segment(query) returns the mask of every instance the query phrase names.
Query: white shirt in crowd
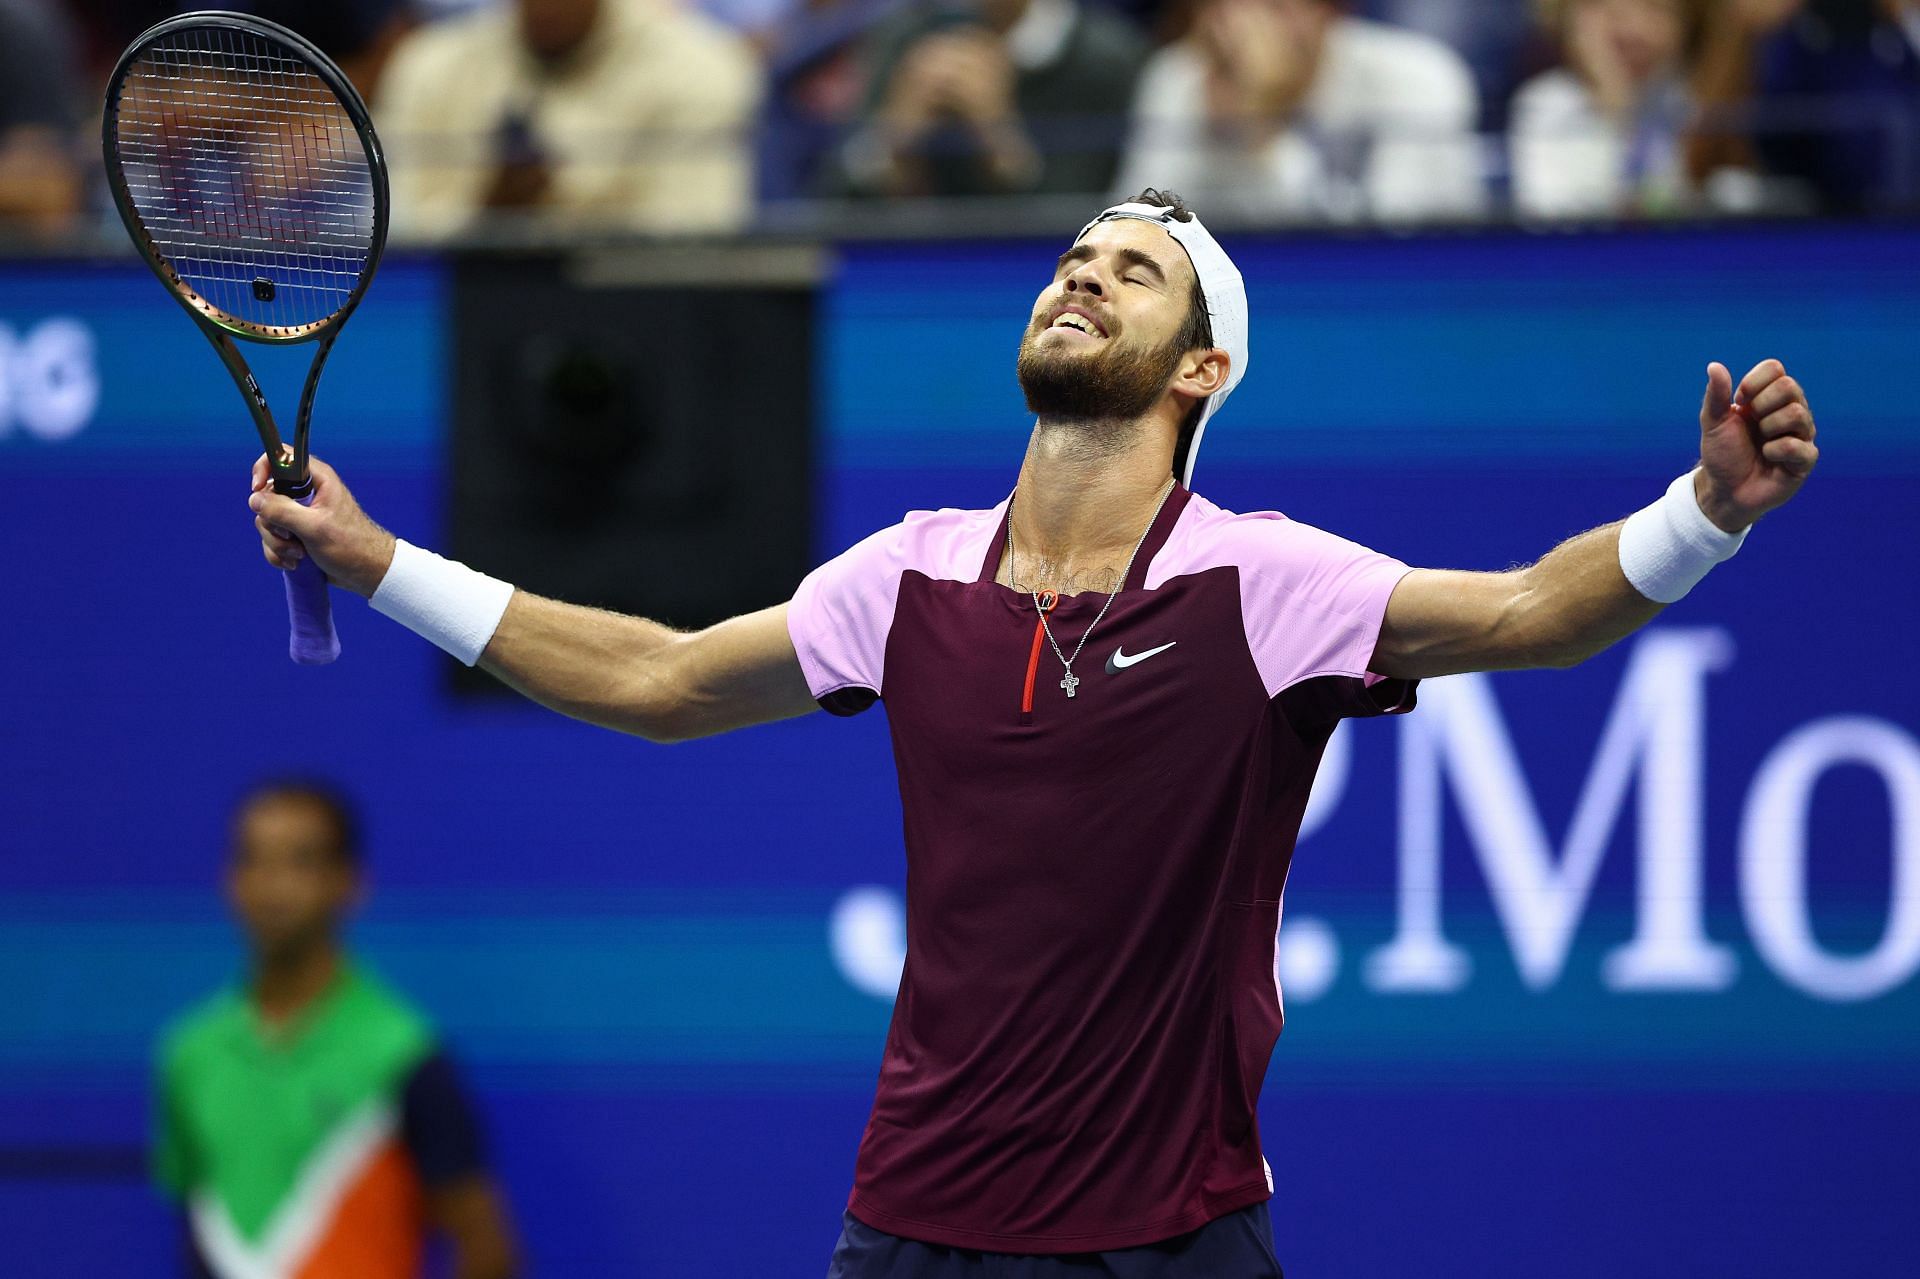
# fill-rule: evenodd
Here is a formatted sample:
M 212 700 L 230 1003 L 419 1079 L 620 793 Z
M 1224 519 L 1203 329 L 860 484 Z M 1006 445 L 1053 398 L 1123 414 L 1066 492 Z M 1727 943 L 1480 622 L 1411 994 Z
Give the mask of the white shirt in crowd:
M 1648 94 L 1634 118 L 1622 119 L 1604 114 L 1586 83 L 1563 67 L 1535 76 L 1517 91 L 1510 110 L 1509 143 L 1514 205 L 1522 215 L 1549 218 L 1615 215 L 1636 208 L 1651 210 L 1678 205 L 1688 196 L 1682 145 L 1688 107 L 1686 92 L 1677 82 L 1668 82 Z
M 1126 193 L 1150 186 L 1175 190 L 1210 210 L 1227 209 L 1241 216 L 1400 220 L 1477 214 L 1486 204 L 1481 147 L 1477 136 L 1478 90 L 1464 59 L 1444 44 L 1427 36 L 1359 18 L 1340 18 L 1328 31 L 1319 67 L 1298 116 L 1282 134 L 1258 144 L 1218 133 L 1208 122 L 1205 57 L 1190 39 L 1167 47 L 1150 59 L 1136 92 L 1128 147 L 1117 188 Z
M 759 63 L 747 42 L 705 15 L 649 0 L 610 0 L 589 40 L 559 71 L 545 69 L 522 47 L 512 6 L 484 8 L 423 27 L 402 40 L 381 80 L 374 115 L 391 154 L 395 234 L 417 240 L 458 234 L 476 219 L 504 153 L 518 148 L 541 156 L 553 175 L 542 216 L 569 225 L 665 232 L 724 231 L 743 224 L 752 208 L 751 128 L 763 87 Z

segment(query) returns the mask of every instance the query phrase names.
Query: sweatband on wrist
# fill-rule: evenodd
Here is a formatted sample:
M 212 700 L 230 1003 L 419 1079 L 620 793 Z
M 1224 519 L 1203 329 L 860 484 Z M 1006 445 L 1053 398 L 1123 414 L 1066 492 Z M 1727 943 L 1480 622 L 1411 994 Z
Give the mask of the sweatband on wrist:
M 1712 568 L 1738 552 L 1750 529 L 1729 533 L 1716 526 L 1700 508 L 1695 492 L 1692 471 L 1675 479 L 1661 499 L 1627 518 L 1621 530 L 1618 547 L 1621 567 L 1630 584 L 1645 598 L 1658 603 L 1673 603 L 1684 597 Z
M 368 602 L 377 612 L 392 618 L 469 666 L 475 665 L 494 634 L 514 592 L 513 586 L 397 538 L 391 565 Z

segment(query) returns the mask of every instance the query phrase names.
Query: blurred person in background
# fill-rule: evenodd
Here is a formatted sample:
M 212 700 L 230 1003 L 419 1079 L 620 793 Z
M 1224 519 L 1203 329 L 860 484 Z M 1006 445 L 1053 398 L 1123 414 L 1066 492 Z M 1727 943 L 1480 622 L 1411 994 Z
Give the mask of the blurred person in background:
M 1711 206 L 1734 212 L 1761 212 L 1771 198 L 1762 175 L 1754 137 L 1754 106 L 1758 88 L 1761 51 L 1802 8 L 1806 0 L 1716 0 L 1698 64 L 1689 78 L 1697 109 L 1696 125 L 1686 142 L 1686 169 L 1690 180 Z
M 859 127 L 839 149 L 829 185 L 844 193 L 897 197 L 1104 192 L 1113 183 L 1121 145 L 1121 121 L 1148 50 L 1145 37 L 1131 22 L 1108 10 L 1076 0 L 978 0 L 978 4 L 943 4 L 913 8 L 875 30 L 869 43 L 870 74 Z
M 293 29 L 333 57 L 363 96 L 370 98 L 396 45 L 419 21 L 410 0 L 222 0 L 216 5 L 210 0 L 184 0 L 176 6 L 182 10 L 215 7 L 254 15 Z
M 1241 219 L 1295 218 L 1395 220 L 1475 215 L 1484 206 L 1476 85 L 1461 56 L 1432 37 L 1352 16 L 1336 0 L 1200 0 L 1189 35 L 1153 56 L 1134 100 L 1131 138 L 1118 189 L 1154 184 L 1179 188 Z
M 415 9 L 427 0 L 217 0 L 91 0 L 83 6 L 75 6 L 86 32 L 95 76 L 102 81 L 127 45 L 145 29 L 169 17 L 195 10 L 214 8 L 244 13 L 286 26 L 314 43 L 335 60 L 361 93 L 369 96 L 395 43 L 422 16 Z
M 74 132 L 80 93 L 73 54 L 54 13 L 38 6 L 35 0 L 0 0 L 0 235 L 11 226 L 39 234 L 55 234 L 67 228 L 82 208 L 83 188 Z
M 1364 17 L 1431 35 L 1461 54 L 1475 74 L 1484 115 L 1496 117 L 1482 124 L 1504 125 L 1504 109 L 1518 81 L 1531 31 L 1533 0 L 1362 0 L 1353 10 Z
M 363 896 L 361 853 L 352 812 L 338 795 L 319 784 L 293 782 L 264 785 L 247 796 L 235 815 L 226 889 L 249 950 L 248 980 L 190 1011 L 168 1031 L 160 1053 L 155 1175 L 189 1215 L 190 1273 L 228 1279 L 418 1279 L 429 1229 L 450 1244 L 454 1279 L 509 1279 L 518 1269 L 504 1206 L 487 1172 L 475 1109 L 430 1026 L 408 1004 L 347 957 L 342 938 L 343 925 Z
M 1515 208 L 1524 215 L 1547 217 L 1605 216 L 1673 210 L 1688 203 L 1691 184 L 1685 162 L 1685 139 L 1695 111 L 1686 76 L 1704 44 L 1714 0 L 1540 0 L 1540 19 L 1562 52 L 1563 65 L 1536 76 L 1520 88 L 1512 104 L 1509 140 Z
M 1768 175 L 1797 183 L 1815 206 L 1827 213 L 1858 213 L 1920 205 L 1920 0 L 1811 0 L 1791 13 L 1761 49 L 1757 60 L 1756 147 Z
M 830 165 L 830 154 L 860 117 L 866 96 L 869 70 L 864 56 L 866 39 L 874 27 L 898 10 L 897 0 L 815 0 L 788 13 L 779 23 L 756 36 L 764 52 L 768 87 L 758 140 L 757 185 L 761 201 L 781 201 L 817 194 L 816 183 Z
M 758 61 L 747 42 L 706 16 L 651 0 L 517 0 L 422 27 L 399 44 L 378 91 L 374 115 L 390 151 L 396 235 L 438 239 L 475 230 L 491 216 L 520 215 L 570 229 L 714 233 L 736 229 L 751 215 L 752 127 L 763 84 Z

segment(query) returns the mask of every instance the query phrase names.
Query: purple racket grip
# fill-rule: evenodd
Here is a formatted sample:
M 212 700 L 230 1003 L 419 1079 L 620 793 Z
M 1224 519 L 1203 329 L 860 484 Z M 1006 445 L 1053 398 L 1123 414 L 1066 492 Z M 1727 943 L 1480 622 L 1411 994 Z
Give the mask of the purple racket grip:
M 324 665 L 336 660 L 340 652 L 340 645 L 333 621 L 328 581 L 317 565 L 308 557 L 301 559 L 296 569 L 284 575 L 291 630 L 289 645 L 290 658 L 296 663 L 304 665 Z M 311 495 L 301 500 L 303 505 L 310 505 L 313 499 Z

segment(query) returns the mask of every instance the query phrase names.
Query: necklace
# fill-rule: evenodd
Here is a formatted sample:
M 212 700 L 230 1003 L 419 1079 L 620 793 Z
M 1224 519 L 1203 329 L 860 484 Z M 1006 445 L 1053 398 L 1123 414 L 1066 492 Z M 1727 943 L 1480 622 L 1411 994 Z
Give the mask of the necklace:
M 1082 634 L 1070 657 L 1064 652 L 1050 628 L 1047 618 L 1051 605 L 1042 605 L 1040 590 L 1029 588 L 1028 592 L 1033 598 L 1043 632 L 1064 669 L 1064 678 L 1059 682 L 1070 700 L 1074 698 L 1081 680 L 1073 674 L 1073 662 L 1078 659 L 1092 632 L 1104 618 L 1129 577 L 1135 560 L 1174 486 L 1171 476 L 1156 502 L 1154 513 L 1141 532 L 1122 572 L 1121 581 L 1107 597 L 1097 615 Z M 1012 518 L 1013 500 L 1010 496 L 1008 504 L 1007 521 L 1009 572 L 1010 585 L 1017 581 L 1015 544 Z M 1057 593 L 1047 592 L 1057 601 Z

